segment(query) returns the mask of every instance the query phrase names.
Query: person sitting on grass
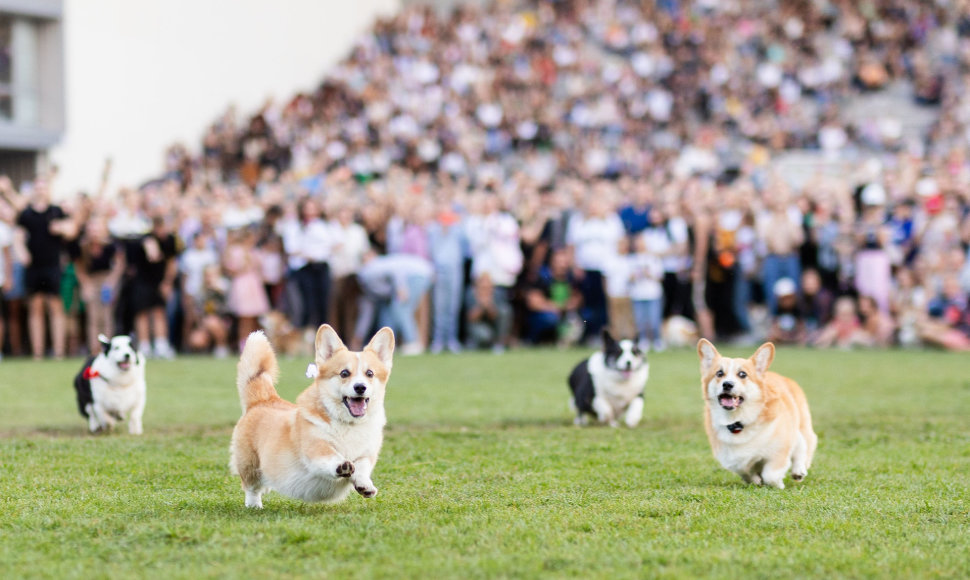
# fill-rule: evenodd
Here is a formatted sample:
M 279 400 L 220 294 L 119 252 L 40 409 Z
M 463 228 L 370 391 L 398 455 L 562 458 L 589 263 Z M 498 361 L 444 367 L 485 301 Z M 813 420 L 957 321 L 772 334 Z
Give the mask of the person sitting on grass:
M 854 346 L 868 346 L 869 338 L 862 328 L 857 312 L 855 300 L 849 296 L 843 296 L 836 300 L 832 319 L 821 330 L 813 342 L 814 347 L 828 348 L 833 346 L 844 349 L 848 349 Z
M 568 249 L 558 249 L 551 254 L 549 266 L 541 271 L 538 281 L 526 291 L 526 305 L 529 311 L 528 318 L 528 339 L 533 345 L 554 337 L 561 346 L 568 346 L 580 339 L 584 330 L 579 313 L 583 300 L 579 284 L 572 274 Z
M 511 306 L 506 302 L 497 302 L 495 298 L 494 285 L 489 274 L 483 273 L 476 277 L 466 296 L 467 348 L 472 349 L 490 348 L 496 353 L 501 353 L 504 349 L 504 345 L 509 335 L 512 323 L 513 315 Z
M 967 295 L 962 291 L 957 274 L 950 274 L 944 277 L 941 290 L 938 295 L 929 302 L 928 307 L 929 317 L 919 323 L 918 328 L 920 337 L 926 344 L 930 344 L 954 351 L 970 351 L 970 306 Z

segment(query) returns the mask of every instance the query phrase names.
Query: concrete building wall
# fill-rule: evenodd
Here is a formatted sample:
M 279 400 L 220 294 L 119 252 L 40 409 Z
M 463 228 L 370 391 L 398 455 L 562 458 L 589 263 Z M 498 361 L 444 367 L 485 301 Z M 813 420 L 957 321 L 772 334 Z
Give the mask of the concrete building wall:
M 136 185 L 162 172 L 164 148 L 179 141 L 196 151 L 203 131 L 232 102 L 243 115 L 253 111 L 270 96 L 285 98 L 300 90 L 313 89 L 330 67 L 346 54 L 356 37 L 370 26 L 377 15 L 395 12 L 401 0 L 137 0 L 65 0 L 63 21 L 66 80 L 66 133 L 60 145 L 51 150 L 50 159 L 60 169 L 55 192 L 60 195 L 96 188 L 106 157 L 113 160 L 111 186 Z

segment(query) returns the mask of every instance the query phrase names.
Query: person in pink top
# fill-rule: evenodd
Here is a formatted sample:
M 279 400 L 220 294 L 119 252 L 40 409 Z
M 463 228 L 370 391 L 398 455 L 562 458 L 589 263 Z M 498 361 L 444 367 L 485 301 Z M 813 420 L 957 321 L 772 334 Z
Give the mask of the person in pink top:
M 258 317 L 268 312 L 270 307 L 261 272 L 261 264 L 255 248 L 256 241 L 255 232 L 247 228 L 234 230 L 230 232 L 224 258 L 224 268 L 230 279 L 228 305 L 230 313 L 237 318 L 237 333 L 241 350 L 246 337 L 258 328 Z

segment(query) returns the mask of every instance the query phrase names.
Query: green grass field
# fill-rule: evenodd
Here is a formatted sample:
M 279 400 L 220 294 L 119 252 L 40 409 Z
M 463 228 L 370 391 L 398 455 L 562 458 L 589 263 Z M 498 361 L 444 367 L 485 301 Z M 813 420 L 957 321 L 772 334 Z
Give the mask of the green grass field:
M 227 473 L 228 443 L 239 409 L 234 384 L 235 362 L 195 358 L 150 363 L 145 435 L 88 436 L 74 406 L 71 380 L 81 361 L 35 363 L 9 359 L 0 364 L 0 565 L 4 578 L 338 578 L 692 578 L 697 577 L 876 578 L 966 578 L 970 576 L 970 370 L 967 357 L 937 352 L 851 352 L 780 349 L 773 368 L 800 381 L 809 398 L 821 444 L 807 479 L 781 490 L 746 486 L 714 461 L 703 431 L 697 357 L 692 349 L 654 354 L 644 420 L 637 429 L 574 428 L 568 408 L 565 376 L 584 351 L 523 350 L 504 354 L 397 358 L 387 397 L 388 430 L 374 479 L 381 493 L 372 501 L 354 495 L 339 505 L 311 505 L 268 493 L 262 511 L 246 510 L 238 481 Z M 283 361 L 281 394 L 291 399 L 303 388 L 306 361 Z

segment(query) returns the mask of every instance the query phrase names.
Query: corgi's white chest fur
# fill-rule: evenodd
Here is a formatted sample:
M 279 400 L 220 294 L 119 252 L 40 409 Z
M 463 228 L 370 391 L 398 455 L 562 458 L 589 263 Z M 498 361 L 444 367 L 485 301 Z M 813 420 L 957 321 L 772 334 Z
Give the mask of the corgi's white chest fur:
M 757 422 L 757 412 L 735 413 L 733 417 L 719 409 L 713 410 L 712 421 L 719 444 L 715 452 L 715 457 L 726 469 L 739 474 L 749 473 L 757 465 L 773 455 L 777 450 L 775 434 L 776 422 L 762 423 Z M 744 426 L 740 432 L 732 433 L 727 426 L 739 421 Z
M 614 414 L 618 415 L 627 408 L 631 401 L 642 393 L 649 376 L 649 365 L 645 363 L 635 370 L 629 373 L 625 373 L 609 367 L 605 363 L 605 355 L 601 352 L 597 352 L 590 356 L 588 363 L 588 370 L 593 379 L 593 384 L 597 396 L 605 399 L 613 409 Z
M 339 454 L 356 464 L 368 457 L 377 456 L 382 445 L 383 431 L 386 419 L 383 409 L 374 408 L 364 421 L 352 424 L 334 421 L 329 423 L 301 409 L 295 409 L 293 421 L 307 421 L 313 425 L 306 434 L 329 444 Z M 266 477 L 265 485 L 287 496 L 309 502 L 336 502 L 345 499 L 354 486 L 350 478 L 334 478 L 321 475 L 317 466 L 313 464 L 313 459 L 300 455 L 299 460 L 300 464 L 285 472 L 282 476 Z
M 131 370 L 121 376 L 111 377 L 111 384 L 101 376 L 95 376 L 90 379 L 90 384 L 93 397 L 104 410 L 109 412 L 128 413 L 145 397 L 146 390 L 144 376 L 144 367 Z M 99 370 L 93 364 L 92 368 Z

